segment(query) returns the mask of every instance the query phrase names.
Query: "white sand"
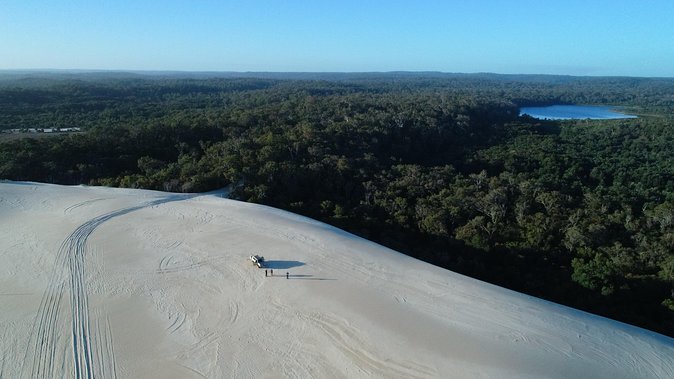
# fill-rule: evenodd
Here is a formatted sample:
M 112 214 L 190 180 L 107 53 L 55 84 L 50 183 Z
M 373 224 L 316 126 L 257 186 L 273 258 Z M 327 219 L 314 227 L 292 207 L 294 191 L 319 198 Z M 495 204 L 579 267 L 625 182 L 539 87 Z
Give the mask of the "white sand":
M 272 208 L 226 200 L 216 195 L 179 195 L 148 191 L 6 182 L 0 183 L 0 378 L 36 377 L 165 378 L 295 377 L 300 378 L 344 377 L 349 378 L 479 377 L 651 378 L 674 378 L 674 339 L 477 281 L 419 261 L 318 222 Z M 254 253 L 263 254 L 274 268 L 274 277 L 265 277 L 263 270 L 254 267 L 247 257 Z

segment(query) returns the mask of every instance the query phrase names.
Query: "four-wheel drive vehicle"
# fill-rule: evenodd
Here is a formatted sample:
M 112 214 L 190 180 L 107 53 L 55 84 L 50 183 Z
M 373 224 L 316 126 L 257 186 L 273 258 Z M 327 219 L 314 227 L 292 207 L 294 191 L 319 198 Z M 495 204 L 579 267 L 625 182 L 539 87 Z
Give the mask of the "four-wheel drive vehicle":
M 252 255 L 251 254 L 250 259 L 257 267 L 262 268 L 264 265 L 264 256 Z

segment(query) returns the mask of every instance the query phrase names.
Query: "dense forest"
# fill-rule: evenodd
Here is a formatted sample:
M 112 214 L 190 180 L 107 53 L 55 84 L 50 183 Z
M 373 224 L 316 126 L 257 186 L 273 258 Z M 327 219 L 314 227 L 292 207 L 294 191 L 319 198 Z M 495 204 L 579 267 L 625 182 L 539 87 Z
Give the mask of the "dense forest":
M 43 75 L 33 74 L 0 75 L 0 129 L 79 127 L 83 132 L 37 138 L 27 133 L 24 138 L 0 139 L 0 178 L 68 184 L 82 184 L 197 192 L 232 185 L 234 198 L 278 207 L 316 218 L 428 262 L 499 285 L 674 336 L 674 79 L 590 78 L 543 76 L 459 75 L 432 73 L 351 74 L 304 74 L 192 75 L 69 74 Z M 640 118 L 602 121 L 543 121 L 519 115 L 519 107 L 546 104 L 602 104 L 622 106 Z

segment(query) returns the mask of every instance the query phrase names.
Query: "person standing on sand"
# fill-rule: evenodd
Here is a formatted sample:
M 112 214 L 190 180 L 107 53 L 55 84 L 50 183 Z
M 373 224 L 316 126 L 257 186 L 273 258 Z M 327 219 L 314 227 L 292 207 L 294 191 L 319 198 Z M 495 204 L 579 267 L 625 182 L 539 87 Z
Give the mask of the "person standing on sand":
M 273 276 L 273 269 L 271 269 L 270 272 L 270 276 L 274 277 Z
M 286 272 L 286 279 L 289 279 L 289 274 L 290 273 Z
M 268 272 L 265 268 L 265 277 L 269 276 L 268 275 Z

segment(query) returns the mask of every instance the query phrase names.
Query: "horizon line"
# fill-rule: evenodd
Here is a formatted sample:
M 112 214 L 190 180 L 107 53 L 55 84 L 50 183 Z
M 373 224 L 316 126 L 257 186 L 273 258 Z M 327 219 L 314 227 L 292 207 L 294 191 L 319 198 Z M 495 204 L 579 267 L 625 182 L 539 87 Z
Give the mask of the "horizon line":
M 151 75 L 164 74 L 243 74 L 247 75 L 256 74 L 311 74 L 318 75 L 323 74 L 340 75 L 415 74 L 463 75 L 484 75 L 507 76 L 536 76 L 590 78 L 630 78 L 653 79 L 674 79 L 674 76 L 648 76 L 626 75 L 585 75 L 563 74 L 539 73 L 503 73 L 488 71 L 465 72 L 453 71 L 423 70 L 400 70 L 378 71 L 271 71 L 267 70 L 261 71 L 210 70 L 195 70 L 147 69 L 99 69 L 77 68 L 0 68 L 0 73 L 71 73 L 75 74 L 100 73 L 114 73 L 147 74 Z

